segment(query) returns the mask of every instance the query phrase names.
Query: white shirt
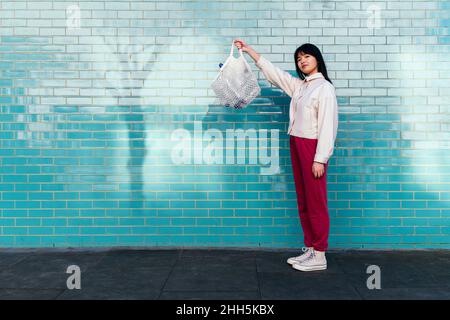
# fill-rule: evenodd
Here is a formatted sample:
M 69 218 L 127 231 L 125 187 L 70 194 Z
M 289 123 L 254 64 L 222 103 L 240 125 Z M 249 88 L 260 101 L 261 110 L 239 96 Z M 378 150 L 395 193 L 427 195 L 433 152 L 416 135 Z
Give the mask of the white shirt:
M 318 72 L 302 80 L 275 66 L 268 60 L 261 56 L 256 63 L 257 67 L 261 70 L 269 82 L 286 92 L 291 98 L 289 113 L 289 125 L 288 134 L 295 136 L 318 140 L 314 161 L 326 164 L 333 153 L 338 126 L 338 105 L 334 86 L 323 77 L 322 73 Z

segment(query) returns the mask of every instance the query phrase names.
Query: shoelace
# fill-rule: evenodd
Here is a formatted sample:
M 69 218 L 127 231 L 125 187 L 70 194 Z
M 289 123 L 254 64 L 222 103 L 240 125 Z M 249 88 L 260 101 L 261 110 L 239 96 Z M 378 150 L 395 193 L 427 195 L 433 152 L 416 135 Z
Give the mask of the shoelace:
M 310 254 L 305 261 L 313 259 L 315 256 L 316 255 L 314 249 L 311 249 L 311 253 Z
M 302 252 L 306 253 L 309 249 L 308 247 L 302 247 L 301 251 L 302 249 Z M 300 257 L 304 254 L 301 255 L 297 257 Z
M 301 251 L 304 253 L 305 253 L 310 249 L 307 247 L 302 247 Z M 303 255 L 302 253 L 299 257 Z

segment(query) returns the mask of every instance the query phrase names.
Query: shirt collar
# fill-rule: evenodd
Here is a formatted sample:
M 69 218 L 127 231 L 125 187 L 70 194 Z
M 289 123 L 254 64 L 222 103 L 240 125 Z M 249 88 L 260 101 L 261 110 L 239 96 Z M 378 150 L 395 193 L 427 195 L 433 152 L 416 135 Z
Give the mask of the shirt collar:
M 310 76 L 306 76 L 305 79 L 305 81 L 310 81 L 317 78 L 324 78 L 324 77 L 321 72 L 318 72 L 314 73 L 314 74 Z

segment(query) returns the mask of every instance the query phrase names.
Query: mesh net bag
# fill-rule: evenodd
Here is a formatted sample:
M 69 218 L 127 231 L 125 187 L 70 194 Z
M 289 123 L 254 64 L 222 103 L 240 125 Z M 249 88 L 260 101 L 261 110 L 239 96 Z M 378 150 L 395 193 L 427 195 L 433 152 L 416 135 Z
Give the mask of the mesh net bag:
M 253 73 L 250 66 L 242 54 L 242 50 L 239 50 L 240 55 L 238 59 L 234 57 L 234 44 L 232 44 L 229 56 L 221 68 L 216 78 L 213 82 L 211 86 L 217 98 L 215 103 L 237 109 L 241 109 L 246 107 L 249 104 L 259 95 L 261 90 L 258 84 L 256 76 Z

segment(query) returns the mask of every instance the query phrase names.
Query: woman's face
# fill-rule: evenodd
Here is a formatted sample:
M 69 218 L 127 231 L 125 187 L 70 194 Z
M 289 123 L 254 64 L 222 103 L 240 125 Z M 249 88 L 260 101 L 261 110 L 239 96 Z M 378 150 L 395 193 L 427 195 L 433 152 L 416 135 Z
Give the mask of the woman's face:
M 297 58 L 297 64 L 301 71 L 303 73 L 307 75 L 317 72 L 318 66 L 317 61 L 315 57 L 309 54 L 306 54 L 302 52 L 301 51 Z

